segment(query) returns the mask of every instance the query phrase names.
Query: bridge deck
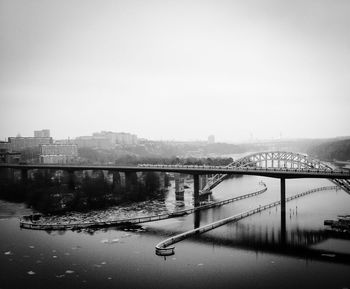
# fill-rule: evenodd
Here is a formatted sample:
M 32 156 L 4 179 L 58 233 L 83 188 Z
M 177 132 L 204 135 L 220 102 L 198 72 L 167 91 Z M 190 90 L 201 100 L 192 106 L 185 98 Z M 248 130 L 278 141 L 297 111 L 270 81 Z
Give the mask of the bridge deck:
M 33 164 L 0 164 L 0 168 L 27 169 L 45 169 L 68 170 L 76 171 L 89 170 L 106 170 L 110 171 L 133 172 L 170 172 L 188 174 L 197 174 L 201 175 L 208 174 L 230 174 L 255 175 L 278 178 L 317 178 L 340 179 L 350 179 L 350 171 L 346 170 L 334 170 L 330 171 L 319 169 L 308 169 L 302 168 L 298 169 L 294 168 L 273 168 L 251 167 L 237 167 L 215 166 L 191 166 L 169 165 L 142 165 L 134 166 L 102 165 L 55 165 Z

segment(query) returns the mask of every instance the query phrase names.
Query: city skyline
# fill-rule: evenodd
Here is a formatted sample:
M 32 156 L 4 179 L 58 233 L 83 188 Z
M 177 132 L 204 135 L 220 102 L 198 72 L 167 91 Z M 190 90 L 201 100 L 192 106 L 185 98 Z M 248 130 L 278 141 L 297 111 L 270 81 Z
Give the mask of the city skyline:
M 279 136 L 268 138 L 255 138 L 252 134 L 249 138 L 238 141 L 222 140 L 216 140 L 216 136 L 212 134 L 207 136 L 200 139 L 178 139 L 174 138 L 170 139 L 154 139 L 147 137 L 140 137 L 137 135 L 129 132 L 100 130 L 99 132 L 92 132 L 86 135 L 77 135 L 72 137 L 64 138 L 59 138 L 54 136 L 56 135 L 51 135 L 51 129 L 45 129 L 39 130 L 39 132 L 48 130 L 50 135 L 48 138 L 50 138 L 54 141 L 65 141 L 69 140 L 73 141 L 76 140 L 83 139 L 104 138 L 108 138 L 107 136 L 103 136 L 104 133 L 121 134 L 132 136 L 139 140 L 157 141 L 170 142 L 197 142 L 218 143 L 246 143 L 253 142 L 276 141 L 300 140 L 325 139 L 346 139 L 350 138 L 350 135 L 347 135 L 330 137 L 310 138 L 311 137 L 299 138 L 284 138 L 281 133 Z M 35 134 L 38 130 L 34 130 L 31 134 L 25 135 L 18 133 L 15 135 L 10 135 L 0 140 L 0 142 L 8 142 L 10 138 L 33 138 L 37 137 L 41 138 L 46 136 L 39 136 Z
M 0 33 L 3 45 L 0 51 L 0 122 L 0 139 L 18 134 L 29 137 L 34 129 L 49 127 L 56 139 L 72 138 L 102 130 L 131 132 L 142 138 L 161 140 L 201 140 L 214 133 L 217 141 L 236 142 L 253 139 L 290 138 L 326 138 L 349 135 L 348 112 L 350 105 L 350 36 L 348 32 L 350 5 L 348 1 L 270 1 L 178 1 L 174 2 L 152 1 L 106 1 L 102 4 L 93 0 L 72 2 L 42 1 L 33 2 L 0 0 Z

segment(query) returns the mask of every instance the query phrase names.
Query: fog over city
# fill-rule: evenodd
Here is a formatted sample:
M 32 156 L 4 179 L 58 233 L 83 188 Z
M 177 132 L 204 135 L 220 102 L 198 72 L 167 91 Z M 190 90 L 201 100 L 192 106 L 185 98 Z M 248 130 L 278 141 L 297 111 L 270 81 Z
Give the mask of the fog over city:
M 349 135 L 350 79 L 350 1 L 222 1 L 111 1 L 76 0 L 78 1 L 51 1 L 0 0 L 0 140 L 18 133 L 29 137 L 36 128 L 50 128 L 54 138 L 64 138 L 90 134 L 95 131 L 105 130 L 130 132 L 144 138 L 188 140 L 205 139 L 213 133 L 217 140 L 235 142 L 258 138 L 332 137 Z

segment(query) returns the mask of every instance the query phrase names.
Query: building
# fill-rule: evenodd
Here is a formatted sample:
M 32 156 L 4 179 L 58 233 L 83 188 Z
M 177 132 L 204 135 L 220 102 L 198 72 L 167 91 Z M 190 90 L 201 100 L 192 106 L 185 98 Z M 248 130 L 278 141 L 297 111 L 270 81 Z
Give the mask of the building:
M 110 149 L 114 148 L 115 145 L 111 142 L 110 138 L 105 137 L 89 136 L 80 136 L 82 137 L 78 137 L 72 142 L 75 144 L 79 147 L 84 148 L 105 149 Z
M 137 135 L 132 134 L 128 133 L 120 132 L 103 131 L 99 132 L 93 133 L 93 137 L 99 137 L 106 138 L 110 139 L 111 143 L 114 144 L 130 145 L 134 145 L 137 144 L 138 140 Z
M 40 151 L 39 162 L 42 163 L 47 164 L 51 164 L 55 163 L 64 164 L 73 162 L 77 159 L 78 155 L 78 149 L 76 144 L 47 144 L 43 145 L 40 145 Z
M 127 133 L 123 133 L 123 132 L 121 133 L 116 133 L 116 143 L 118 144 L 129 145 L 133 145 L 137 144 L 137 136 L 133 134 Z
M 0 163 L 18 164 L 21 160 L 21 153 L 15 152 L 0 152 Z
M 107 131 L 103 131 L 99 132 L 95 132 L 92 136 L 81 136 L 76 138 L 73 142 L 79 146 L 77 147 L 85 147 L 97 149 L 113 149 L 117 144 L 124 145 L 133 145 L 137 144 L 138 140 L 136 135 L 128 133 L 122 133 Z
M 0 152 L 6 152 L 10 151 L 10 143 L 8 142 L 0 141 Z
M 51 137 L 23 137 L 17 136 L 19 137 L 9 137 L 8 139 L 10 150 L 11 151 L 18 151 L 29 148 L 38 147 L 40 146 L 38 145 L 48 144 L 52 144 L 53 141 Z
M 215 143 L 215 136 L 214 135 L 210 135 L 209 137 L 208 135 L 208 144 L 212 144 Z
M 76 157 L 78 156 L 78 152 L 77 145 L 75 144 L 50 144 L 48 145 L 40 145 L 40 154 L 43 155 L 65 155 L 69 156 Z
M 50 130 L 48 129 L 44 129 L 40 130 L 34 131 L 34 137 L 38 137 L 42 138 L 46 137 L 50 137 Z
M 43 164 L 66 164 L 72 162 L 74 159 L 71 157 L 64 155 L 40 155 L 39 158 L 39 162 Z

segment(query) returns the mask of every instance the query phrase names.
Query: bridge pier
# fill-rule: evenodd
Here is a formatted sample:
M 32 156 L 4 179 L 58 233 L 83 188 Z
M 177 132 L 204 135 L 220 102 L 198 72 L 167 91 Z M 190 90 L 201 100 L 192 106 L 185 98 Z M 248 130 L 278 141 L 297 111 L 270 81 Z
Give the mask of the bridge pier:
M 175 175 L 175 193 L 180 193 L 184 192 L 184 178 L 181 174 L 177 173 Z
M 199 194 L 200 186 L 200 177 L 198 174 L 194 174 L 193 176 L 194 184 L 194 207 L 196 207 L 200 206 L 200 198 Z M 200 212 L 199 210 L 194 212 L 194 227 L 195 229 L 200 227 Z
M 23 185 L 26 185 L 28 181 L 28 169 L 21 169 L 21 181 Z
M 194 229 L 196 229 L 200 227 L 200 212 L 201 214 L 200 210 L 198 210 L 194 212 Z M 198 231 L 197 233 L 199 233 Z
M 206 175 L 200 175 L 199 180 L 200 178 L 199 189 L 202 190 L 203 190 L 206 185 L 208 181 L 208 176 Z
M 126 172 L 125 173 L 125 188 L 127 195 L 137 198 L 138 190 L 138 177 L 136 173 L 137 172 L 128 171 Z
M 281 197 L 281 237 L 281 243 L 284 244 L 286 240 L 286 203 L 285 184 L 285 178 L 281 178 L 280 181 L 281 193 L 280 191 Z
M 121 180 L 120 175 L 118 171 L 113 171 L 111 172 L 112 174 L 112 179 L 113 177 L 112 184 L 112 189 L 114 193 L 117 190 L 118 186 L 122 185 L 121 184 Z
M 75 174 L 74 170 L 69 170 L 67 171 L 68 175 L 68 187 L 70 190 L 74 190 L 75 188 Z
M 199 192 L 199 176 L 198 174 L 194 174 L 193 176 L 194 184 L 194 206 L 196 207 L 200 205 Z
M 179 202 L 184 202 L 184 191 L 180 191 L 182 192 L 175 192 L 175 200 Z

